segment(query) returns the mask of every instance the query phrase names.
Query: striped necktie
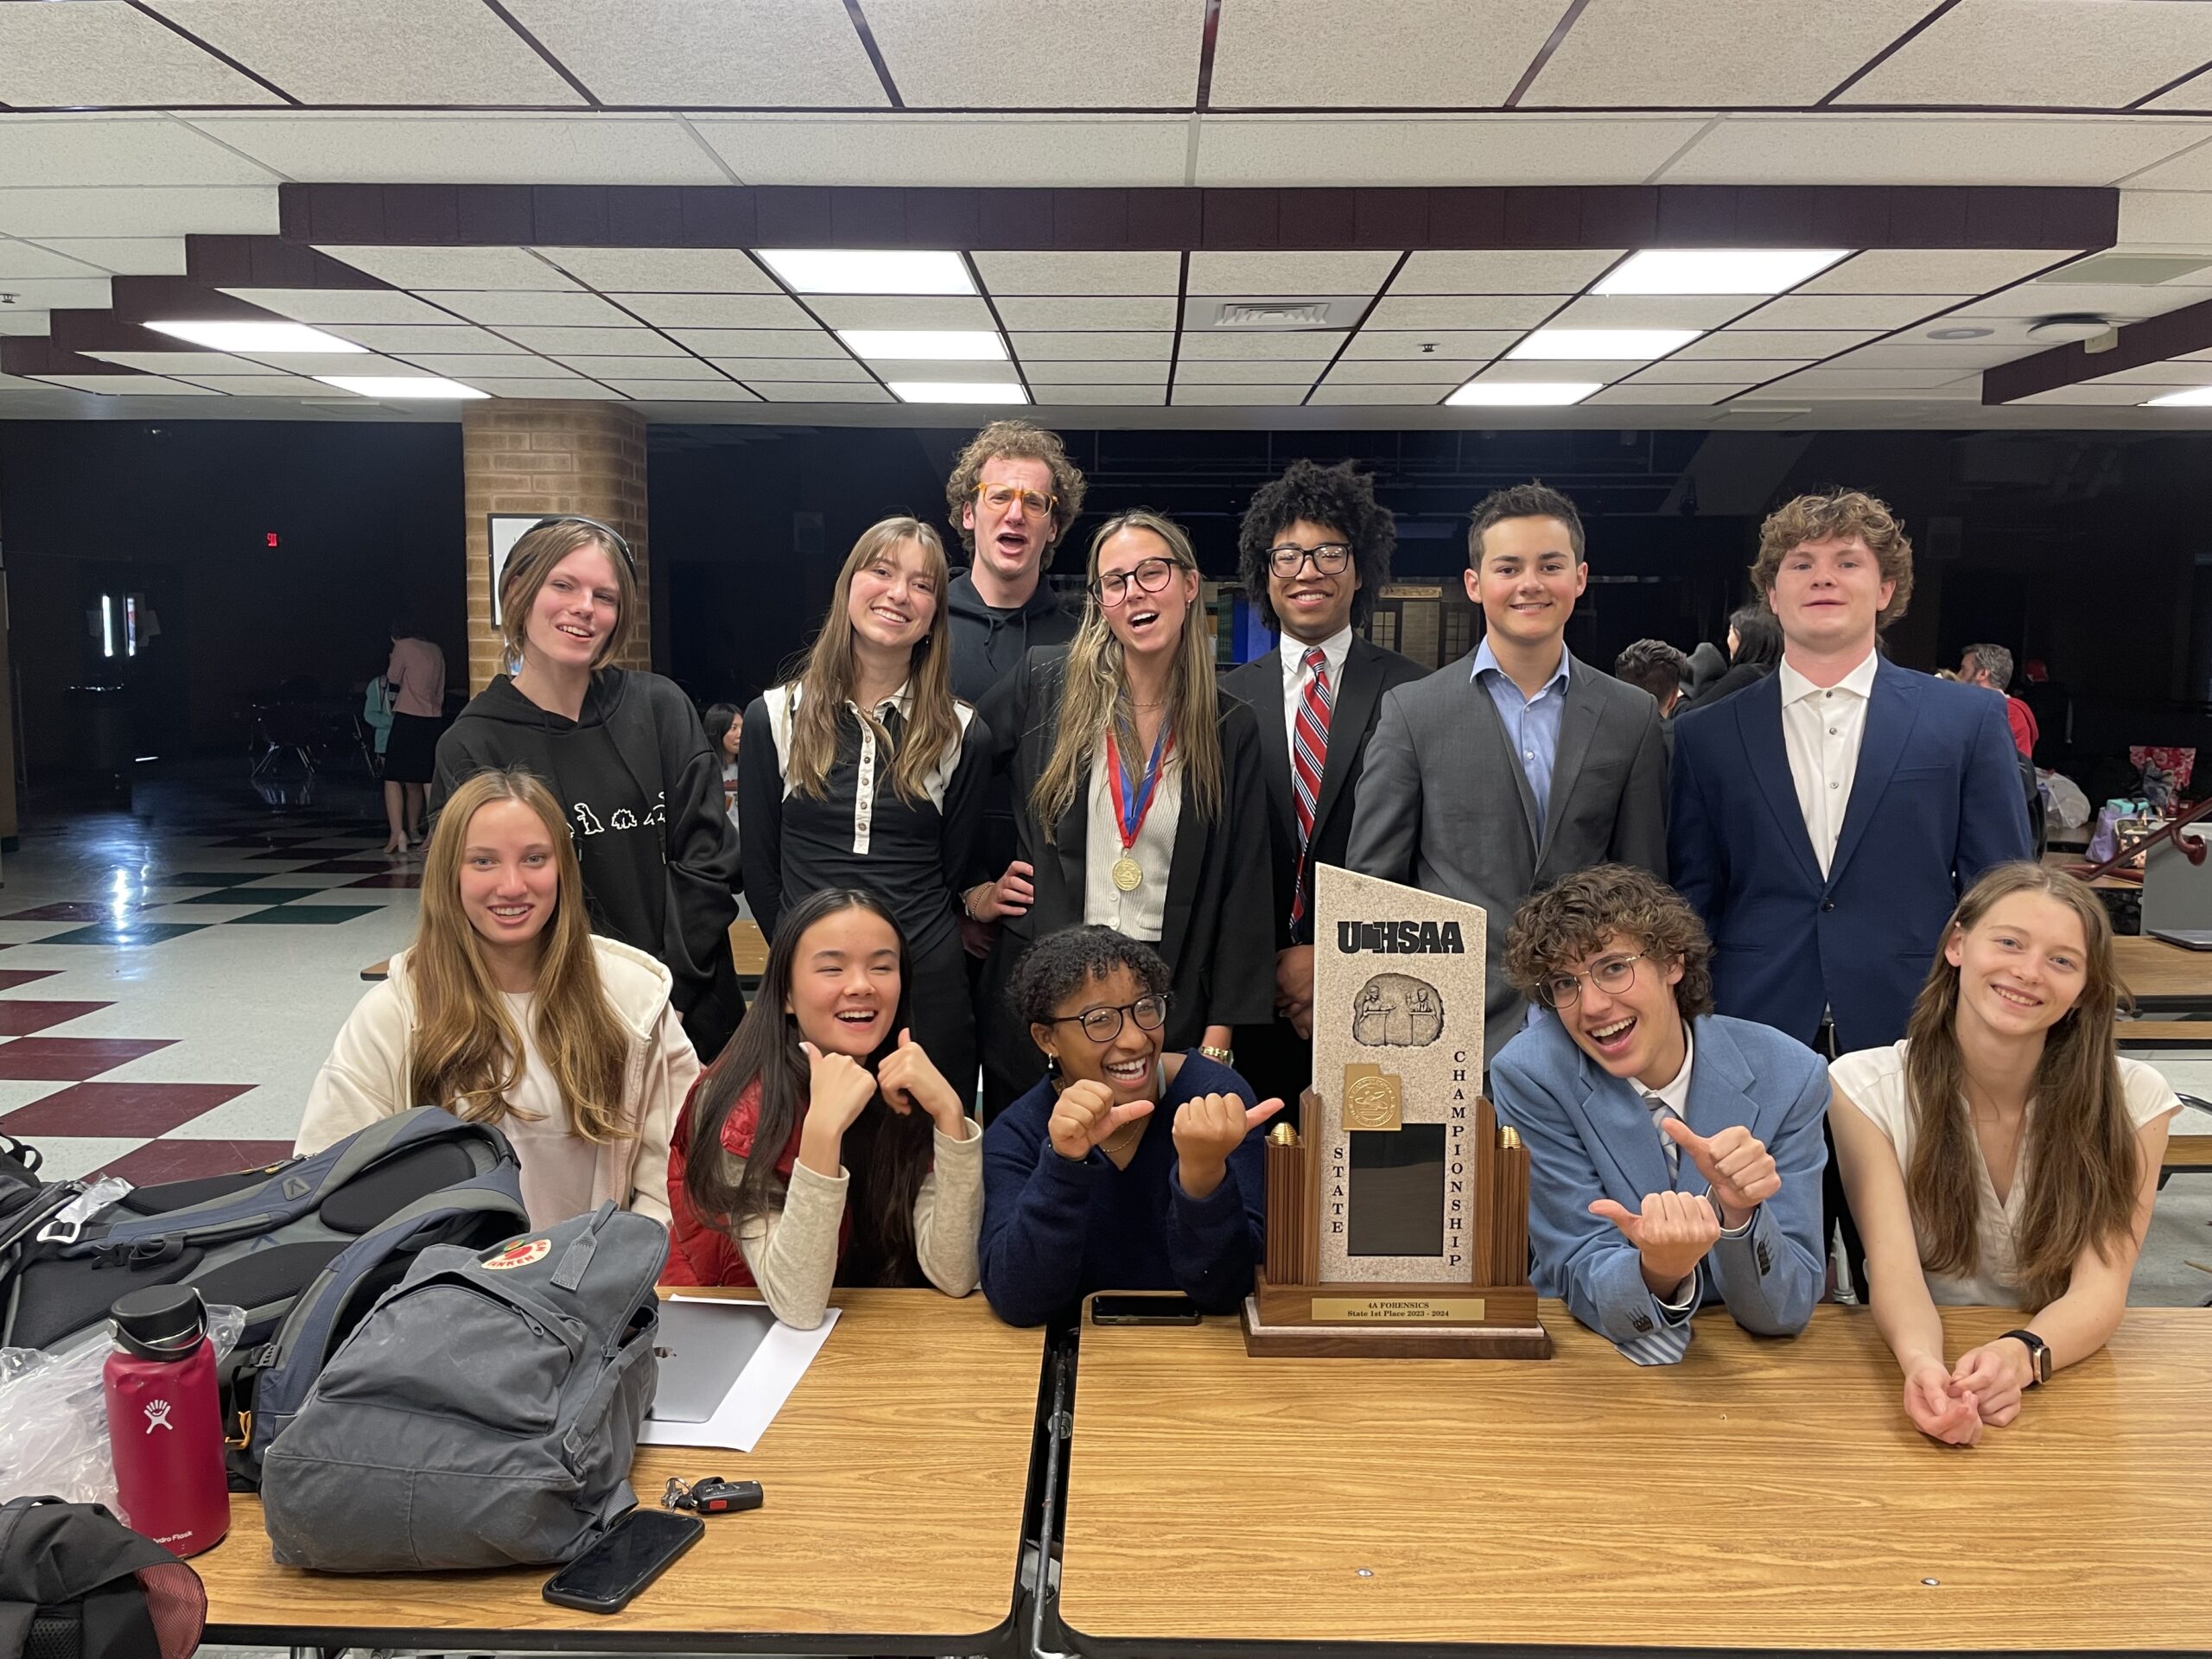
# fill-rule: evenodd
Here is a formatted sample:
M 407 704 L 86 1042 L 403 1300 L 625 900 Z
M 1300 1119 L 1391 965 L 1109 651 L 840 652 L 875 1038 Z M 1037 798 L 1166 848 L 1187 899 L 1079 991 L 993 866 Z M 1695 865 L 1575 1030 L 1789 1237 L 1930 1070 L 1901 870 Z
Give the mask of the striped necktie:
M 1300 857 L 1290 921 L 1294 928 L 1303 918 L 1304 876 L 1326 756 L 1329 728 L 1332 707 L 1332 693 L 1328 682 L 1326 656 L 1320 647 L 1309 648 L 1301 663 L 1309 676 L 1295 715 L 1292 760 Z
M 1679 1325 L 1660 1325 L 1653 1331 L 1620 1346 L 1621 1351 L 1636 1363 L 1647 1365 L 1676 1363 L 1684 1357 L 1691 1341 L 1691 1326 L 1687 1319 Z M 1678 1177 L 1681 1147 L 1661 1127 L 1668 1117 L 1680 1116 L 1656 1094 L 1644 1093 L 1641 1099 L 1651 1115 L 1654 1131 L 1661 1141 L 1671 1183 Z

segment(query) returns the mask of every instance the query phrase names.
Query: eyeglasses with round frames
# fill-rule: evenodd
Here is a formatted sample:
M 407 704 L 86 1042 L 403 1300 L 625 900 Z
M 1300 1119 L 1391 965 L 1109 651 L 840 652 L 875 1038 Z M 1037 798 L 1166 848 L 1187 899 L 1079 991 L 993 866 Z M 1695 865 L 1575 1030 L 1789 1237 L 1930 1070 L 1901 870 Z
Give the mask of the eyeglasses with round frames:
M 1105 607 L 1115 607 L 1124 602 L 1130 587 L 1149 594 L 1163 592 L 1178 567 L 1178 562 L 1158 556 L 1143 559 L 1128 572 L 1107 573 L 1093 584 L 1093 591 Z
M 1005 485 L 980 485 L 976 486 L 976 494 L 984 504 L 995 511 L 1001 512 L 1008 510 L 1018 499 L 1027 512 L 1041 516 L 1051 515 L 1057 508 L 1057 496 Z
M 1149 994 L 1128 1005 L 1095 1007 L 1074 1016 L 1056 1016 L 1045 1023 L 1080 1023 L 1087 1037 L 1099 1045 L 1110 1042 L 1121 1033 L 1125 1015 L 1134 1020 L 1139 1030 L 1155 1031 L 1164 1024 L 1169 999 L 1166 994 Z
M 1538 988 L 1538 1001 L 1555 1010 L 1573 1007 L 1580 999 L 1582 984 L 1586 979 L 1599 990 L 1610 995 L 1625 990 L 1634 981 L 1636 963 L 1646 959 L 1641 952 L 1605 958 L 1580 974 L 1557 973 L 1544 980 Z
M 1319 575 L 1339 575 L 1348 567 L 1352 550 L 1347 543 L 1325 543 L 1309 548 L 1293 543 L 1281 543 L 1268 550 L 1269 569 L 1274 575 L 1285 578 L 1294 578 L 1309 560 Z

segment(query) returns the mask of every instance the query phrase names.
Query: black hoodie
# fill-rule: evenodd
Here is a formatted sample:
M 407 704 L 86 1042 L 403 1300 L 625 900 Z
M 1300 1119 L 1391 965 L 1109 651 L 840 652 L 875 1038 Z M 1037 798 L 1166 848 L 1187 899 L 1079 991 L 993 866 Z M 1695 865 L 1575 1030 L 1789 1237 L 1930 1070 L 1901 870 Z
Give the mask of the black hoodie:
M 594 672 L 577 721 L 539 708 L 502 675 L 470 702 L 439 741 L 431 804 L 436 808 L 466 778 L 487 768 L 521 766 L 545 780 L 569 820 L 594 931 L 650 953 L 667 966 L 675 980 L 671 999 L 703 1062 L 717 1054 L 743 1009 L 728 937 L 740 874 L 739 837 L 724 812 L 721 766 L 688 699 L 674 683 L 657 675 L 607 668 Z
M 1041 573 L 1029 601 L 1018 609 L 997 609 L 984 604 L 975 587 L 970 569 L 956 573 L 948 589 L 954 696 L 978 706 L 993 688 L 1021 665 L 1029 649 L 1063 645 L 1073 639 L 1079 620 L 1062 607 Z M 1002 773 L 991 778 L 985 791 L 981 844 L 983 862 L 995 878 L 1014 855 L 1016 838 L 1010 782 Z

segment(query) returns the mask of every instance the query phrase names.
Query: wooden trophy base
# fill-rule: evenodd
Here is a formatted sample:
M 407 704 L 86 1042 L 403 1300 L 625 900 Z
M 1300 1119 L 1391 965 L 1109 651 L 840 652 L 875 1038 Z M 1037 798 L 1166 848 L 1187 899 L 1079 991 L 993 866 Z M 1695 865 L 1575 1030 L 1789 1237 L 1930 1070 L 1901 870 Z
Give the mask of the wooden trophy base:
M 1344 1283 L 1272 1287 L 1262 1274 L 1244 1303 L 1243 1320 L 1247 1353 L 1251 1357 L 1429 1358 L 1548 1359 L 1552 1356 L 1552 1341 L 1539 1320 L 1536 1293 L 1530 1286 L 1497 1287 L 1431 1283 Z

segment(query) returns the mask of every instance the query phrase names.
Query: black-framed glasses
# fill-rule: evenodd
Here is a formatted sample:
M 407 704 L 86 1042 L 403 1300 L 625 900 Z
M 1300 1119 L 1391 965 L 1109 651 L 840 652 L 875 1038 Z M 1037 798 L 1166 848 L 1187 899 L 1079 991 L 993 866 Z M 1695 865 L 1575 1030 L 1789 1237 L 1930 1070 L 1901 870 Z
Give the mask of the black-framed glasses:
M 979 485 L 976 492 L 980 500 L 993 510 L 1002 512 L 1010 508 L 1018 499 L 1027 512 L 1041 516 L 1048 516 L 1057 510 L 1058 496 L 1007 485 Z
M 1350 563 L 1352 550 L 1349 543 L 1331 541 L 1309 548 L 1288 543 L 1272 547 L 1268 552 L 1269 569 L 1274 576 L 1294 578 L 1309 560 L 1318 573 L 1332 575 L 1343 573 Z
M 1155 556 L 1143 559 L 1128 573 L 1116 572 L 1102 575 L 1092 588 L 1103 605 L 1110 608 L 1124 602 L 1131 587 L 1149 594 L 1163 592 L 1178 567 L 1177 562 L 1163 557 Z
M 1538 1000 L 1554 1011 L 1572 1007 L 1579 1001 L 1585 980 L 1608 995 L 1625 990 L 1634 981 L 1636 963 L 1646 958 L 1642 952 L 1605 958 L 1582 973 L 1559 972 L 1546 977 L 1538 987 Z
M 1134 1020 L 1140 1031 L 1158 1031 L 1165 1022 L 1169 998 L 1166 993 L 1144 995 L 1129 1005 L 1096 1007 L 1086 1009 L 1077 1015 L 1052 1017 L 1045 1023 L 1080 1023 L 1087 1037 L 1101 1045 L 1111 1041 L 1121 1033 L 1125 1015 Z
M 582 514 L 566 513 L 553 515 L 542 518 L 531 526 L 531 532 L 563 524 L 579 524 L 600 532 L 620 556 L 634 581 L 637 575 L 635 559 L 627 538 L 610 525 Z

